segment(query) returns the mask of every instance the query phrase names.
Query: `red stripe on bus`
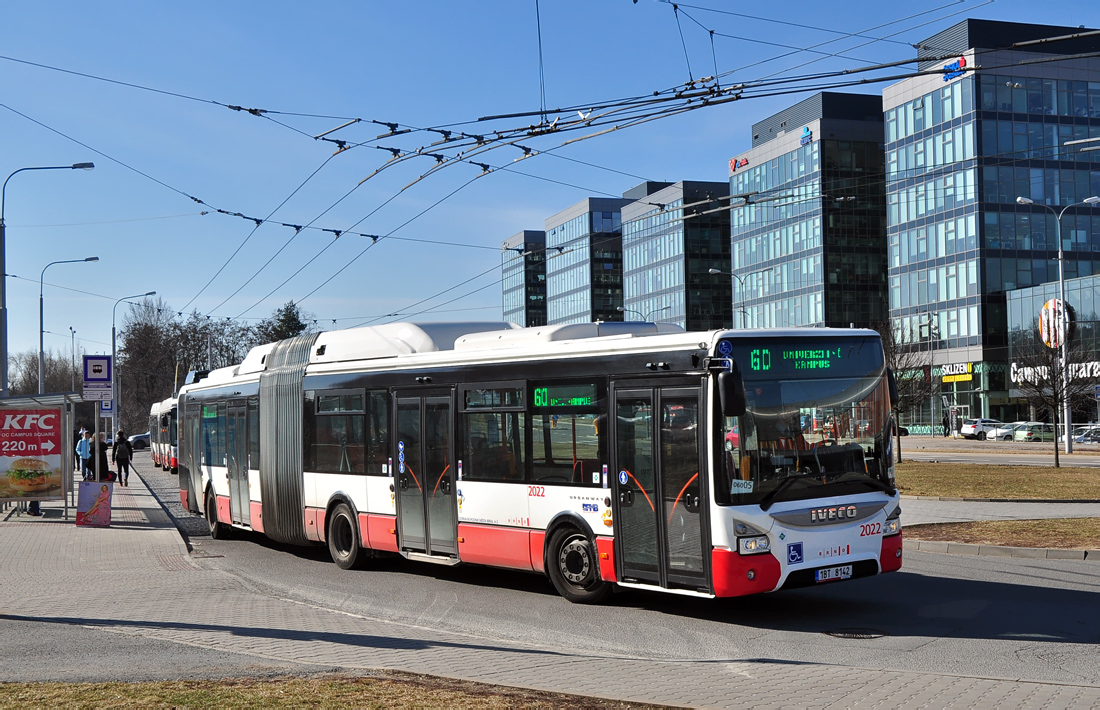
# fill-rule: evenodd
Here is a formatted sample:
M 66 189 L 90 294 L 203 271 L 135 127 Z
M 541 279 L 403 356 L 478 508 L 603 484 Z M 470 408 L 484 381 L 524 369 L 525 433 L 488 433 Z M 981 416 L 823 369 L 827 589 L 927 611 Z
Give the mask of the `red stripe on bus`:
M 597 552 L 599 559 L 599 570 L 601 579 L 608 582 L 616 582 L 617 580 L 615 569 L 614 548 L 614 540 L 610 537 L 596 537 Z
M 899 534 L 883 538 L 882 543 L 880 557 L 880 565 L 882 573 L 895 571 L 901 568 L 902 564 L 902 556 L 900 553 L 903 547 L 903 532 Z
M 458 524 L 458 530 L 460 559 L 464 562 L 516 569 L 532 570 L 530 538 L 530 531 L 525 529 L 478 525 Z
M 262 519 L 262 503 L 254 501 L 250 501 L 250 523 L 252 528 L 257 532 L 263 533 L 264 531 Z
M 743 556 L 733 551 L 717 548 L 712 550 L 712 578 L 715 597 L 731 597 L 773 591 L 778 584 L 781 573 L 780 562 L 771 553 Z M 752 579 L 748 579 L 750 570 L 753 574 Z
M 230 500 L 228 496 L 220 496 L 216 496 L 216 508 L 219 522 L 227 524 L 231 521 Z
M 188 504 L 188 498 L 187 493 L 184 489 L 180 489 L 179 494 L 181 503 L 184 509 L 189 511 Z
M 537 572 L 545 572 L 544 554 L 545 532 L 541 531 L 532 530 L 529 535 L 530 545 L 530 557 L 532 565 L 532 569 Z
M 318 508 L 306 507 L 304 510 L 304 526 L 307 539 L 318 542 L 323 540 L 319 519 L 323 520 L 324 511 Z
M 368 538 L 371 549 L 398 552 L 398 548 L 396 532 L 391 532 L 396 530 L 396 516 L 367 514 L 367 520 Z

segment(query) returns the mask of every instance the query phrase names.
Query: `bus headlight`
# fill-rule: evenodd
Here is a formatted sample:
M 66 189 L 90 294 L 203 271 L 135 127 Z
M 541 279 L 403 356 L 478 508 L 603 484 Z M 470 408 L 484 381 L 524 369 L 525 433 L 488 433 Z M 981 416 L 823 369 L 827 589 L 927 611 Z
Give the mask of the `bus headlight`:
M 767 536 L 758 536 L 756 537 L 748 537 L 738 538 L 738 544 L 740 555 L 751 555 L 765 553 L 770 551 L 770 544 Z
M 888 519 L 883 523 L 883 537 L 895 535 L 901 532 L 900 517 L 896 518 Z

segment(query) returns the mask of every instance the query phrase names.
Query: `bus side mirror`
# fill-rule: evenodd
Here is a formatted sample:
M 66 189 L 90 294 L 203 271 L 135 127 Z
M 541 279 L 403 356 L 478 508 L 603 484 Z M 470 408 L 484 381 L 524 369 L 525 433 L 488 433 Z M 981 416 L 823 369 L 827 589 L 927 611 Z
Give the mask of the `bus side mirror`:
M 168 417 L 166 416 L 161 416 L 160 421 L 160 426 L 163 427 L 167 427 L 169 422 Z
M 746 409 L 746 395 L 743 381 L 736 364 L 731 364 L 731 371 L 720 372 L 717 379 L 720 403 L 722 414 L 727 417 L 742 416 Z
M 899 397 L 896 379 L 892 368 L 887 368 L 887 376 L 891 408 L 897 408 L 899 404 Z

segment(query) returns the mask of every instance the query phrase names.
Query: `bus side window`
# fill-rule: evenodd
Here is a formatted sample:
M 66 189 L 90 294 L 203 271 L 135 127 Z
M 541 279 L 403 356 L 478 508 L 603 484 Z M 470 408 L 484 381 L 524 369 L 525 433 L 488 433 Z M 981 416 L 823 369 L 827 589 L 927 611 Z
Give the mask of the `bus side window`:
M 468 412 L 463 415 L 464 469 L 464 478 L 471 480 L 504 481 L 522 482 L 525 478 L 525 442 L 524 438 L 526 413 L 522 412 Z

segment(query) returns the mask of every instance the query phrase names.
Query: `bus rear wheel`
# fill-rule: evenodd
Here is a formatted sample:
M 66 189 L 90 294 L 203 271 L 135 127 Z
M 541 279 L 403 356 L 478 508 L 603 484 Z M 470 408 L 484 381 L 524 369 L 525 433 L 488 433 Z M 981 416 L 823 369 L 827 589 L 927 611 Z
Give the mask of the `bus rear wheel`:
M 216 540 L 229 538 L 230 533 L 230 527 L 219 522 L 216 503 L 216 497 L 212 489 L 209 489 L 206 498 L 206 509 L 205 511 L 211 538 Z
M 344 570 L 357 569 L 362 567 L 368 555 L 366 551 L 360 546 L 355 517 L 347 504 L 341 503 L 334 508 L 329 520 L 326 538 L 330 555 L 337 566 Z
M 564 527 L 556 530 L 551 536 L 548 549 L 547 572 L 556 589 L 564 598 L 573 603 L 594 604 L 602 601 L 611 593 L 611 585 L 598 578 L 598 562 L 591 543 L 584 534 L 573 528 Z

